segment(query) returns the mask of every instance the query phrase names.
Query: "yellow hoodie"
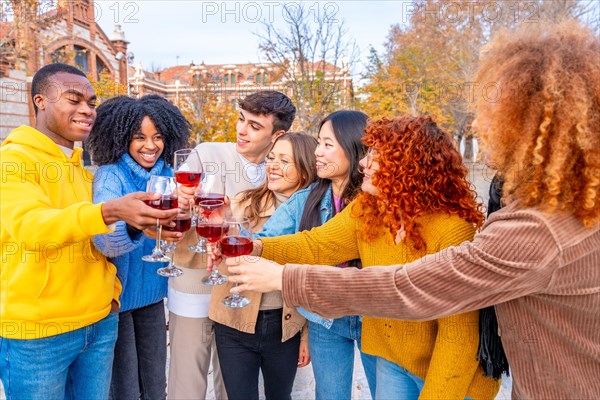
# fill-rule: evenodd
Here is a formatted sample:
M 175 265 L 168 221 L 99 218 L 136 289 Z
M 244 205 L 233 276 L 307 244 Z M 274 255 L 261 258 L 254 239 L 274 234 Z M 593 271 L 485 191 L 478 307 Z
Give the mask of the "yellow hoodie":
M 81 149 L 75 149 L 71 159 L 47 136 L 29 126 L 22 126 L 12 131 L 0 148 L 0 257 L 0 337 L 17 339 L 35 339 L 68 332 L 95 323 L 109 314 L 112 300 L 117 300 L 122 288 L 116 276 L 116 268 L 93 247 L 91 236 L 110 232 L 101 215 L 101 204 L 92 204 L 92 175 L 81 165 Z

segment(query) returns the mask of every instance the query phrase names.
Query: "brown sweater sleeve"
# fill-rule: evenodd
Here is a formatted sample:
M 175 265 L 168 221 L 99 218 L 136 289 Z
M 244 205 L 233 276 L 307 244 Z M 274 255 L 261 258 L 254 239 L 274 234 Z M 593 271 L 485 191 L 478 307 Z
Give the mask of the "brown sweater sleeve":
M 283 293 L 285 302 L 291 306 L 300 306 L 329 318 L 335 318 L 346 315 L 363 315 L 401 319 L 430 320 L 511 300 L 543 289 L 548 285 L 554 272 L 559 266 L 559 248 L 550 230 L 537 214 L 525 211 L 500 212 L 494 215 L 473 242 L 467 242 L 459 247 L 451 247 L 408 264 L 364 269 L 312 268 L 308 266 L 286 265 L 283 278 Z

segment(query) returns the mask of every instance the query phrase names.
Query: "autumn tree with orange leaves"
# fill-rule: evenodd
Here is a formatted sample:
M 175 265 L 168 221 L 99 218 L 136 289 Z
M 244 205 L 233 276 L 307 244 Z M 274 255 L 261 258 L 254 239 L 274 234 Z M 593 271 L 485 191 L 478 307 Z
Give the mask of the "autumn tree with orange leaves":
M 494 31 L 502 27 L 513 27 L 523 23 L 536 23 L 542 20 L 558 21 L 563 18 L 575 17 L 598 29 L 597 9 L 592 2 L 569 0 L 541 1 L 510 1 L 502 2 L 487 0 L 460 2 L 445 0 L 419 0 L 405 10 L 410 17 L 406 25 L 392 25 L 387 41 L 385 53 L 381 58 L 372 48 L 367 78 L 371 81 L 361 91 L 365 98 L 360 107 L 372 117 L 389 116 L 407 113 L 432 115 L 439 125 L 452 134 L 459 144 L 464 138 L 471 139 L 470 126 L 473 117 L 470 108 L 476 92 L 482 90 L 478 83 L 471 80 L 476 68 L 480 50 Z

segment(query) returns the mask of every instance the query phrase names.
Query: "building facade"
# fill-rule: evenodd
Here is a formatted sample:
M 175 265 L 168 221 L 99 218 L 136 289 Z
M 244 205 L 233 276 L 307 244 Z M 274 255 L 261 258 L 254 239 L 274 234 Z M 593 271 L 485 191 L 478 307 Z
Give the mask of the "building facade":
M 320 81 L 328 83 L 321 86 L 325 92 L 328 84 L 335 86 L 335 94 L 332 100 L 335 108 L 349 108 L 353 102 L 352 78 L 347 66 L 338 67 L 325 62 L 311 63 L 308 69 L 313 72 L 306 75 L 307 68 L 301 73 L 297 65 L 249 64 L 220 64 L 216 65 L 194 64 L 173 66 L 159 71 L 145 71 L 141 65 L 132 67 L 133 58 L 120 25 L 115 25 L 111 34 L 107 35 L 97 23 L 93 0 L 61 0 L 40 4 L 40 0 L 11 0 L 12 7 L 0 21 L 0 141 L 4 139 L 12 129 L 23 124 L 34 125 L 35 117 L 30 98 L 30 86 L 33 75 L 42 66 L 56 61 L 78 66 L 93 81 L 104 79 L 119 83 L 125 87 L 129 95 L 138 97 L 149 94 L 161 95 L 179 106 L 186 102 L 197 103 L 210 96 L 211 101 L 235 103 L 239 99 L 258 90 L 275 90 L 284 92 L 294 100 L 294 91 L 299 86 L 291 83 L 303 73 L 301 79 L 312 79 L 317 73 Z
M 4 139 L 12 129 L 23 124 L 34 125 L 34 114 L 30 99 L 30 88 L 31 80 L 36 71 L 43 66 L 55 62 L 63 62 L 77 66 L 93 80 L 107 79 L 127 86 L 128 42 L 118 24 L 109 37 L 97 23 L 93 0 L 61 1 L 42 7 L 38 1 L 24 0 L 15 0 L 10 2 L 12 9 L 5 2 L 3 12 L 8 21 L 0 22 L 0 41 L 2 48 L 0 55 L 0 140 Z

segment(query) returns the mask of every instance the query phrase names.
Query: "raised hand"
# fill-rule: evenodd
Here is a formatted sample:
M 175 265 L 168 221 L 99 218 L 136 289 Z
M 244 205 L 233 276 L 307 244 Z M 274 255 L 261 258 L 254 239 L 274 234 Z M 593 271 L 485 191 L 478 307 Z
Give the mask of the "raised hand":
M 264 293 L 282 289 L 282 279 L 284 266 L 263 258 L 257 257 L 248 257 L 241 257 L 229 258 L 225 261 L 229 272 L 229 281 L 239 284 L 231 288 L 231 293 L 239 293 L 245 291 L 256 291 Z
M 138 229 L 143 230 L 155 226 L 158 218 L 163 225 L 170 225 L 177 215 L 177 209 L 165 210 L 158 210 L 147 205 L 144 201 L 157 200 L 161 198 L 160 194 L 155 193 L 135 192 L 126 195 L 122 197 L 105 202 L 102 206 L 102 215 L 105 222 L 108 225 L 121 220 Z

